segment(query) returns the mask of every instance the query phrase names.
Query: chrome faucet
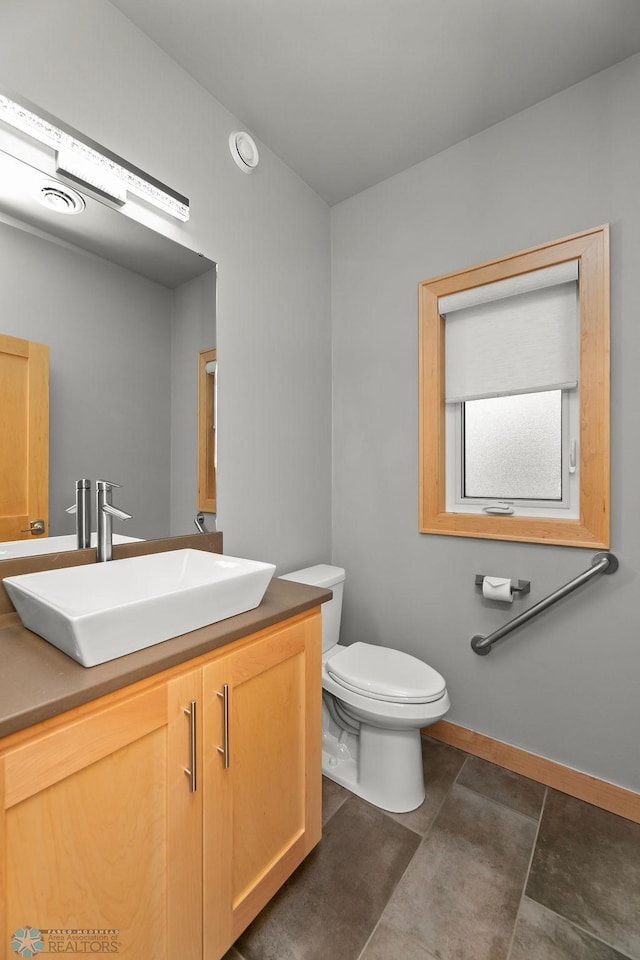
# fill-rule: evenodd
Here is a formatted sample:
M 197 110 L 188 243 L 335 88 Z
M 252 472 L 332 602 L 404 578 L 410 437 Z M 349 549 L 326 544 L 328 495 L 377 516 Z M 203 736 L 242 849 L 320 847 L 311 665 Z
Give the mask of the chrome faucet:
M 65 511 L 70 514 L 75 514 L 76 522 L 76 540 L 77 550 L 91 547 L 91 508 L 90 497 L 91 481 L 85 478 L 76 481 L 76 488 L 75 503 Z
M 97 480 L 96 485 L 97 537 L 97 562 L 103 562 L 112 560 L 112 521 L 114 517 L 123 521 L 130 520 L 133 516 L 113 506 L 112 501 L 112 489 L 122 485 L 104 480 Z

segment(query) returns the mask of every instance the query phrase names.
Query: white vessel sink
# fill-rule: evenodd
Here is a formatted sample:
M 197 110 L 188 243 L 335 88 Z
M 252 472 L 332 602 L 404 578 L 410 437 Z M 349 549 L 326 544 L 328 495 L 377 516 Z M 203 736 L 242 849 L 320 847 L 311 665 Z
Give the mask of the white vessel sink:
M 35 539 L 0 542 L 0 559 L 13 559 L 22 557 L 53 553 L 64 552 L 77 549 L 76 545 L 77 541 L 75 534 L 50 537 L 42 537 Z M 112 542 L 115 544 L 133 542 L 138 542 L 141 538 L 130 537 L 117 534 L 113 534 Z M 91 546 L 96 547 L 96 532 L 91 534 Z
M 5 578 L 4 585 L 25 627 L 44 638 L 86 667 L 108 661 L 257 607 L 275 571 L 275 565 L 191 549 L 184 549 L 101 563 L 71 567 Z

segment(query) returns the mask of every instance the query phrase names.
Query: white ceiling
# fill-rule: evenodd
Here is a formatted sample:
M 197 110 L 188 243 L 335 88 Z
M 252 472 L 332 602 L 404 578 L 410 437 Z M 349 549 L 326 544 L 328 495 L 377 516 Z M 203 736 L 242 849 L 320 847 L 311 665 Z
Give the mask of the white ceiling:
M 334 204 L 570 86 L 640 50 L 640 0 L 110 0 L 119 9 L 237 117 L 249 132 L 264 143 L 330 204 Z

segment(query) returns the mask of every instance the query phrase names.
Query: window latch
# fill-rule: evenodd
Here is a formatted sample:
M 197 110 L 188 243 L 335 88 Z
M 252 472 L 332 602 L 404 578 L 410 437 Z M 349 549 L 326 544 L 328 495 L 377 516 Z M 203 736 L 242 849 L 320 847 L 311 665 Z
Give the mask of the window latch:
M 568 467 L 568 471 L 570 475 L 576 474 L 576 466 L 577 462 L 576 455 L 576 450 L 577 446 L 575 440 L 572 440 L 570 444 L 569 458 Z
M 483 512 L 488 514 L 509 515 L 514 514 L 514 510 L 513 503 L 505 501 L 498 501 L 483 507 Z

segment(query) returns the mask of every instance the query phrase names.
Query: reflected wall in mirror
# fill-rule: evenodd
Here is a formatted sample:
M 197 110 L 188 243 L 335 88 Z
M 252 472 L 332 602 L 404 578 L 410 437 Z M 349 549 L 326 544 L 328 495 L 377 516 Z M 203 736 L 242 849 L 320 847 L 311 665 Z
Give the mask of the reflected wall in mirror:
M 75 481 L 81 477 L 109 479 L 122 485 L 113 502 L 134 516 L 116 532 L 146 539 L 192 532 L 197 505 L 197 380 L 199 351 L 215 343 L 216 264 L 134 221 L 89 195 L 83 194 L 91 215 L 86 245 L 80 231 L 71 243 L 64 222 L 72 220 L 77 231 L 84 217 L 62 217 L 43 208 L 38 211 L 4 180 L 0 193 L 0 288 L 2 300 L 1 333 L 49 345 L 50 363 L 50 467 L 48 536 L 73 533 L 75 520 L 65 511 L 74 501 Z M 9 154 L 1 153 L 0 164 L 17 162 Z

